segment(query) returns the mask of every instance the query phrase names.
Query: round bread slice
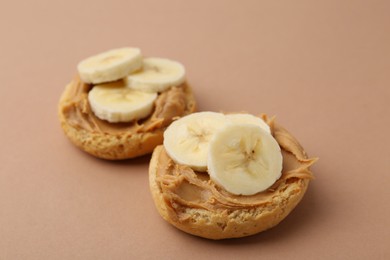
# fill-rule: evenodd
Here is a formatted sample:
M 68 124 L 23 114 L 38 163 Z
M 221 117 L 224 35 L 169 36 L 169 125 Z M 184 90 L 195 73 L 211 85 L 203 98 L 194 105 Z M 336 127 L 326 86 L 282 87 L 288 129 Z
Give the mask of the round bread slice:
M 149 179 L 150 189 L 156 207 L 160 215 L 168 222 L 177 228 L 190 234 L 210 239 L 221 239 L 242 237 L 252 235 L 276 226 L 280 222 L 291 212 L 300 201 L 304 195 L 312 175 L 309 168 L 317 159 L 309 159 L 297 140 L 293 137 L 283 128 L 274 124 L 272 120 L 268 120 L 264 114 L 264 118 L 270 126 L 273 135 L 278 142 L 282 150 L 283 160 L 283 166 L 282 175 L 278 181 L 267 190 L 254 195 L 247 196 L 231 194 L 214 183 L 209 177 L 207 173 L 196 172 L 187 166 L 176 164 L 169 156 L 162 145 L 155 148 L 151 160 L 149 168 Z
M 93 85 L 82 82 L 77 75 L 74 80 L 67 85 L 60 99 L 58 109 L 59 118 L 63 129 L 68 138 L 77 146 L 90 154 L 103 159 L 116 160 L 132 158 L 144 155 L 152 152 L 155 147 L 163 142 L 163 133 L 167 126 L 175 119 L 196 111 L 196 102 L 191 88 L 187 82 L 179 86 L 171 88 L 159 94 L 155 102 L 154 109 L 152 113 L 147 118 L 126 123 L 112 123 L 99 119 L 94 115 L 88 102 L 88 93 Z

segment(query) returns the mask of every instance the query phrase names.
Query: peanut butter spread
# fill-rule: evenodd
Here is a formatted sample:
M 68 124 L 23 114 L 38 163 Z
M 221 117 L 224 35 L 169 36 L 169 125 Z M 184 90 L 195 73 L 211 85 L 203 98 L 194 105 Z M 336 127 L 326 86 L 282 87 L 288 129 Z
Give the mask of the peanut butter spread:
M 270 119 L 269 123 L 274 136 L 281 148 L 283 159 L 283 165 L 282 176 L 267 190 L 250 196 L 236 195 L 230 193 L 215 184 L 209 177 L 208 172 L 196 172 L 187 166 L 175 164 L 163 148 L 158 159 L 156 181 L 164 196 L 165 201 L 173 208 L 182 207 L 198 208 L 210 210 L 223 209 L 251 208 L 266 204 L 272 201 L 281 192 L 287 187 L 288 183 L 300 179 L 312 179 L 312 174 L 309 168 L 317 159 L 308 159 L 304 151 L 295 138 L 290 135 L 285 129 L 275 124 Z
M 177 87 L 173 87 L 159 95 L 155 102 L 155 106 L 151 115 L 145 119 L 124 123 L 111 123 L 100 119 L 95 116 L 91 110 L 88 100 L 88 93 L 93 86 L 85 83 L 80 80 L 77 76 L 67 87 L 61 99 L 63 103 L 61 112 L 65 118 L 69 125 L 77 129 L 84 129 L 93 132 L 97 132 L 114 135 L 120 135 L 125 132 L 128 134 L 133 133 L 149 132 L 159 128 L 163 128 L 169 125 L 173 119 L 184 115 L 188 109 L 186 106 L 192 104 L 187 104 L 186 99 L 186 95 L 190 90 L 187 84 L 185 83 Z

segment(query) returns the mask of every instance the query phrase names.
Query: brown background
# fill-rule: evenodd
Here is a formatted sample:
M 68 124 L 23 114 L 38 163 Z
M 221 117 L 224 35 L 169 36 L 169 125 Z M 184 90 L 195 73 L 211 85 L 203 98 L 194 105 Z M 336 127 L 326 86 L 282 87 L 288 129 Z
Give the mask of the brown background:
M 102 1 L 98 0 L 74 1 L 38 0 L 0 4 L 0 74 L 1 78 L 0 95 L 0 259 L 198 259 L 203 258 L 238 259 L 390 259 L 390 188 L 389 134 L 390 130 L 390 1 L 184 1 Z M 156 212 L 148 188 L 147 172 L 149 156 L 134 160 L 112 162 L 96 159 L 75 148 L 64 136 L 57 118 L 57 102 L 64 87 L 75 75 L 77 62 L 88 56 L 105 50 L 124 46 L 141 47 L 145 55 L 171 58 L 181 61 L 187 68 L 188 81 L 193 85 L 200 110 L 264 112 L 274 116 L 299 139 L 310 155 L 320 157 L 320 161 L 313 168 L 316 177 L 301 204 L 276 228 L 252 237 L 215 242 L 187 235 L 166 224 Z

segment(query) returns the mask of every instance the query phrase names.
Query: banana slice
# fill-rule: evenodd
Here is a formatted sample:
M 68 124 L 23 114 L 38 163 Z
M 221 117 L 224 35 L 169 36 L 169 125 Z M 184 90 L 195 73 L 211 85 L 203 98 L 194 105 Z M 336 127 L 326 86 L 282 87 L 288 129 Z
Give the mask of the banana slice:
M 258 126 L 250 124 L 227 124 L 216 133 L 210 141 L 207 166 L 210 177 L 215 183 L 221 186 L 231 193 L 239 195 L 251 195 L 265 190 L 271 186 L 281 176 L 282 166 L 282 159 L 281 150 L 275 139 L 267 132 Z
M 110 50 L 90 57 L 81 61 L 78 65 L 78 70 L 80 77 L 84 82 L 88 83 L 97 84 L 107 82 L 115 81 L 125 77 L 129 74 L 141 68 L 142 64 L 142 58 L 140 49 L 136 48 L 131 48 L 123 48 Z
M 238 114 L 227 114 L 226 117 L 228 122 L 236 124 L 238 123 L 242 123 L 253 124 L 258 126 L 265 130 L 266 132 L 271 133 L 271 131 L 269 125 L 266 123 L 260 118 L 250 114 L 236 113 Z
M 147 91 L 154 92 L 162 92 L 170 87 L 179 85 L 183 83 L 185 79 L 185 70 L 184 66 L 180 63 L 175 61 L 170 60 L 161 58 L 145 58 L 143 61 L 143 66 L 142 70 L 132 74 L 127 77 L 128 85 L 130 88 Z
M 88 100 L 95 115 L 99 118 L 113 123 L 118 122 L 128 122 L 137 119 L 141 119 L 148 116 L 153 111 L 154 103 L 157 97 L 157 93 L 152 93 L 135 90 L 126 87 L 126 84 L 122 81 L 117 82 L 104 84 L 94 86 L 88 94 Z
M 223 114 L 212 112 L 199 112 L 197 113 L 191 114 L 174 121 L 167 129 L 164 133 L 164 146 L 168 154 L 176 163 L 190 166 L 192 169 L 199 171 L 206 171 L 207 167 L 207 158 L 209 143 L 210 140 L 216 131 L 226 124 L 226 120 Z

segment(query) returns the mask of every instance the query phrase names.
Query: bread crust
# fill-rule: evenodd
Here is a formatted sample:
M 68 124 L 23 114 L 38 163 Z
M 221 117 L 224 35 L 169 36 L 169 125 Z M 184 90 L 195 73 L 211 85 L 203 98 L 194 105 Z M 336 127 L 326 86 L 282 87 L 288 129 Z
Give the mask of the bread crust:
M 265 204 L 249 208 L 227 209 L 223 207 L 212 210 L 197 208 L 181 205 L 177 208 L 174 204 L 163 192 L 156 178 L 158 174 L 160 154 L 166 149 L 162 145 L 158 145 L 154 150 L 149 167 L 149 180 L 150 190 L 156 207 L 160 215 L 168 222 L 177 228 L 190 234 L 214 240 L 230 238 L 237 238 L 252 235 L 266 230 L 275 226 L 283 220 L 296 206 L 300 202 L 308 187 L 310 179 L 306 178 L 292 178 L 285 182 L 282 191 L 276 194 Z
M 73 144 L 90 154 L 97 157 L 110 160 L 117 160 L 133 158 L 151 153 L 155 147 L 163 142 L 163 133 L 166 127 L 161 127 L 144 132 L 125 132 L 120 135 L 114 135 L 73 126 L 67 119 L 63 112 L 63 108 L 66 104 L 64 97 L 67 90 L 65 90 L 59 102 L 58 110 L 58 114 L 62 129 Z M 187 91 L 185 92 L 186 108 L 182 116 L 195 112 L 196 108 L 196 103 L 191 88 L 187 84 Z

